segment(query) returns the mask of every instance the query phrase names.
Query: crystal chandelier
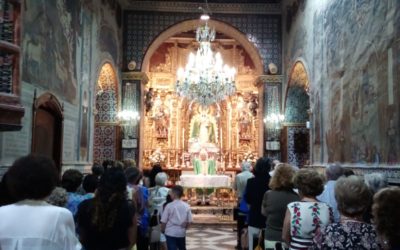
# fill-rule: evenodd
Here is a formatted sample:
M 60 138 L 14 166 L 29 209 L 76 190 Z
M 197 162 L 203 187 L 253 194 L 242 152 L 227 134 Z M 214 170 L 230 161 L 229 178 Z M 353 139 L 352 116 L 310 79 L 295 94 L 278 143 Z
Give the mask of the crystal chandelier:
M 217 103 L 234 94 L 236 90 L 235 83 L 235 77 L 236 71 L 234 68 L 224 64 L 220 53 L 214 53 L 211 49 L 211 43 L 215 38 L 215 29 L 211 29 L 206 22 L 204 26 L 198 27 L 196 31 L 196 39 L 199 43 L 199 47 L 196 54 L 190 53 L 188 62 L 185 68 L 186 69 L 180 68 L 177 73 L 177 78 L 176 89 L 179 96 L 185 97 L 190 100 L 194 100 L 203 106 L 208 106 L 214 103 Z

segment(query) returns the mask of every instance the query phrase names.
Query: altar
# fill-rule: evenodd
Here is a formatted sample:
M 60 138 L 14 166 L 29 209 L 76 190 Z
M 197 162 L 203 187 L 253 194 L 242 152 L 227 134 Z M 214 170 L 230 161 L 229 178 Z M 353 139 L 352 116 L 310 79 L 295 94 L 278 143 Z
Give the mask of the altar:
M 185 188 L 187 196 L 189 202 L 195 196 L 194 202 L 196 200 L 198 205 L 211 205 L 211 196 L 214 196 L 216 203 L 219 206 L 223 204 L 223 200 L 221 196 L 220 190 L 227 189 L 231 190 L 232 184 L 231 177 L 226 175 L 214 175 L 192 174 L 185 174 L 180 176 L 180 181 L 178 182 L 181 186 Z
M 225 175 L 198 175 L 186 174 L 181 176 L 180 177 L 180 185 L 185 188 L 231 188 L 232 186 L 230 177 Z

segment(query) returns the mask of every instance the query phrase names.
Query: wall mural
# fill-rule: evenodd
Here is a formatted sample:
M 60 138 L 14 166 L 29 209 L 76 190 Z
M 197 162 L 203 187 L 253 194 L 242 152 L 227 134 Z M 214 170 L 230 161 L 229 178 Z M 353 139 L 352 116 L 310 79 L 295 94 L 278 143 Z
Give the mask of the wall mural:
M 352 163 L 385 164 L 399 164 L 400 160 L 399 150 L 400 146 L 399 129 L 400 125 L 399 116 L 400 99 L 399 76 L 400 72 L 398 56 L 400 52 L 399 39 L 400 14 L 397 10 L 400 6 L 399 1 L 367 1 L 329 1 L 322 3 L 307 1 L 304 12 L 297 12 L 296 20 L 300 22 L 293 23 L 286 43 L 287 53 L 285 57 L 288 69 L 301 56 L 308 64 L 310 71 L 310 82 L 311 106 L 313 110 L 313 143 L 312 148 L 315 162 L 332 162 L 336 161 Z M 313 25 L 313 29 L 304 26 L 310 18 Z
M 61 0 L 51 1 L 43 1 L 26 1 L 23 22 L 24 31 L 22 39 L 24 68 L 22 66 L 22 80 L 29 83 L 37 84 L 61 96 L 65 96 L 66 100 L 72 103 L 76 103 L 77 85 L 76 63 L 77 47 L 77 39 L 81 36 L 80 17 L 81 5 L 73 1 L 65 1 Z

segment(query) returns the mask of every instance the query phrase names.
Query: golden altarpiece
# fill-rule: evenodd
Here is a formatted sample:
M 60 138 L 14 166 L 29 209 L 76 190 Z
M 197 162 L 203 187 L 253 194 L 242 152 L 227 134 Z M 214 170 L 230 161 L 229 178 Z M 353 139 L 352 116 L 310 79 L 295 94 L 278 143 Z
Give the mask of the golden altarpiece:
M 237 70 L 236 79 L 236 93 L 223 101 L 207 107 L 202 107 L 192 100 L 188 100 L 177 95 L 175 91 L 176 81 L 176 73 L 179 67 L 185 67 L 190 52 L 195 52 L 198 46 L 192 33 L 183 34 L 169 38 L 151 56 L 148 75 L 149 79 L 144 91 L 144 114 L 142 126 L 142 166 L 146 169 L 156 162 L 160 162 L 166 169 L 196 170 L 196 158 L 207 158 L 213 160 L 214 167 L 210 172 L 222 173 L 240 169 L 240 163 L 246 158 L 256 158 L 259 146 L 260 126 L 262 126 L 262 119 L 260 110 L 258 89 L 255 83 L 257 79 L 254 64 L 244 49 L 234 40 L 218 34 L 219 39 L 212 43 L 213 52 L 220 52 L 225 63 Z

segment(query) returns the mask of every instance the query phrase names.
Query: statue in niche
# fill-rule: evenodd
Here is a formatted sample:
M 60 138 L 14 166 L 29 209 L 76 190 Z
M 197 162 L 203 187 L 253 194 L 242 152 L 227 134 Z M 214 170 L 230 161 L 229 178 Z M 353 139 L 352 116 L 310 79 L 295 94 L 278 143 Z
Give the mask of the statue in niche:
M 251 118 L 250 113 L 245 110 L 241 110 L 243 111 L 240 111 L 239 116 L 238 123 L 239 121 L 239 139 L 251 139 Z
M 216 146 L 218 140 L 217 136 L 218 136 L 217 132 L 218 130 L 215 118 L 211 113 L 210 108 L 204 109 L 200 107 L 198 113 L 192 119 L 190 125 L 189 154 L 191 154 L 193 162 L 194 172 L 197 174 L 211 175 L 216 173 L 216 156 L 219 151 L 217 144 Z
M 166 138 L 168 137 L 169 119 L 169 114 L 168 109 L 164 104 L 159 95 L 154 102 L 154 113 L 152 119 L 153 119 L 155 123 L 156 137 L 161 138 Z
M 193 124 L 191 132 L 191 139 L 195 139 L 199 144 L 204 145 L 208 143 L 216 143 L 216 129 L 210 118 L 210 115 L 204 111 L 199 115 L 196 115 L 193 119 Z
M 249 98 L 250 100 L 247 106 L 248 106 L 248 108 L 253 116 L 256 117 L 257 115 L 258 103 L 258 99 L 257 95 L 251 94 L 250 93 L 250 98 Z
M 145 93 L 145 97 L 144 101 L 145 107 L 146 112 L 148 112 L 152 109 L 153 105 L 153 99 L 152 101 L 154 93 L 153 92 L 153 88 L 149 88 L 149 90 Z

